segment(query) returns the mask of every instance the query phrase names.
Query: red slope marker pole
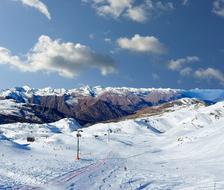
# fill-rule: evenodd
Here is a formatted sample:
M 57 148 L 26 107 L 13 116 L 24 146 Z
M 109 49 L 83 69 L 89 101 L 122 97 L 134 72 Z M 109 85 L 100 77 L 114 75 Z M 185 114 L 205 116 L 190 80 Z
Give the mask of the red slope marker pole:
M 77 139 L 77 154 L 76 159 L 79 160 L 80 160 L 80 140 L 79 140 L 81 136 L 80 132 L 84 132 L 81 130 L 77 130 L 77 135 L 76 133 Z

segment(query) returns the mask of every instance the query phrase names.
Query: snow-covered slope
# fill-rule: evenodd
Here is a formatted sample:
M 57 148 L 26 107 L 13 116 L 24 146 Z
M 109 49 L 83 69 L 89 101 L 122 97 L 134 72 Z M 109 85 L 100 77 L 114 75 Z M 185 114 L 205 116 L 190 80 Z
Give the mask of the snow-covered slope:
M 224 145 L 224 101 L 210 106 L 198 105 L 192 104 L 191 100 L 184 99 L 182 100 L 187 106 L 177 106 L 168 112 L 161 113 L 158 115 L 148 116 L 141 118 L 131 119 L 113 123 L 100 123 L 83 129 L 82 136 L 80 140 L 81 160 L 76 161 L 76 130 L 80 128 L 77 122 L 71 119 L 64 119 L 55 123 L 39 125 L 40 124 L 8 124 L 0 126 L 0 189 L 32 189 L 38 187 L 44 189 L 74 189 L 78 190 L 99 189 L 111 189 L 115 190 L 120 189 L 150 189 L 169 190 L 224 189 L 224 184 L 223 180 L 224 174 L 222 164 L 224 161 L 224 153 L 222 149 Z M 35 142 L 27 144 L 26 137 L 35 137 Z

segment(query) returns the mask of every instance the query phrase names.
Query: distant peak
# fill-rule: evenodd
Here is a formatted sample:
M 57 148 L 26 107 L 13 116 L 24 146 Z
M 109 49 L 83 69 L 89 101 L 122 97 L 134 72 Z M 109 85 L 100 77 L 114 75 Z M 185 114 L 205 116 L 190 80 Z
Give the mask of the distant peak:
M 29 86 L 27 84 L 26 86 L 25 84 L 22 88 L 26 91 L 29 91 L 33 89 Z

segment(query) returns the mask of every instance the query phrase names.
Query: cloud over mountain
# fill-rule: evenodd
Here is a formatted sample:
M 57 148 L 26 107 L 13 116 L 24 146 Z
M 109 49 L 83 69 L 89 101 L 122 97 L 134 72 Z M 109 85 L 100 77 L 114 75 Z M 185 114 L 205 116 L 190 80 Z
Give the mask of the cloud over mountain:
M 202 79 L 215 79 L 219 81 L 223 84 L 224 84 L 224 73 L 217 69 L 212 68 L 209 68 L 205 69 L 199 69 L 195 71 L 195 76 Z
M 95 53 L 92 49 L 84 45 L 77 43 L 67 42 L 63 42 L 59 39 L 53 40 L 49 37 L 43 35 L 39 37 L 38 41 L 31 50 L 29 50 L 27 54 L 23 56 L 12 55 L 11 51 L 3 47 L 0 47 L 0 64 L 6 64 L 21 71 L 26 72 L 37 72 L 39 71 L 47 73 L 56 73 L 63 77 L 72 78 L 79 75 L 83 71 L 90 69 L 96 69 L 100 70 L 101 74 L 105 75 L 116 72 L 116 70 L 113 59 L 108 56 Z
M 202 68 L 198 67 L 197 69 L 193 69 L 193 68 L 189 66 L 189 64 L 194 63 L 200 61 L 200 58 L 196 56 L 187 56 L 186 58 L 182 58 L 175 60 L 170 60 L 168 63 L 168 67 L 169 69 L 174 71 L 178 71 L 180 75 L 185 76 L 190 76 L 195 77 L 199 79 L 206 80 L 216 80 L 220 82 L 222 84 L 224 84 L 224 74 L 221 70 L 209 67 L 207 68 Z
M 186 64 L 192 63 L 196 62 L 200 60 L 199 57 L 195 56 L 187 56 L 186 58 L 182 58 L 174 60 L 173 59 L 169 61 L 168 65 L 169 69 L 179 71 L 181 71 Z

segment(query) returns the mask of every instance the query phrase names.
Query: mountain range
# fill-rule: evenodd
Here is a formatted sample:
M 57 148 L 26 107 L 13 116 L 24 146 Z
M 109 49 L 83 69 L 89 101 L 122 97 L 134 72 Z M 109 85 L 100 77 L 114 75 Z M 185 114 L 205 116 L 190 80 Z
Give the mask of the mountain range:
M 19 122 L 38 123 L 45 123 L 54 122 L 63 118 L 73 118 L 83 126 L 102 122 L 114 120 L 142 113 L 151 112 L 154 106 L 158 106 L 164 103 L 174 102 L 183 98 L 188 98 L 200 101 L 206 104 L 212 104 L 222 100 L 224 100 L 224 90 L 220 89 L 193 89 L 189 90 L 177 89 L 147 88 L 109 87 L 104 88 L 100 86 L 93 87 L 87 86 L 68 90 L 64 89 L 54 89 L 49 87 L 47 88 L 39 89 L 31 88 L 27 86 L 19 87 L 5 89 L 0 91 L 0 124 Z M 178 102 L 179 104 L 184 102 Z

